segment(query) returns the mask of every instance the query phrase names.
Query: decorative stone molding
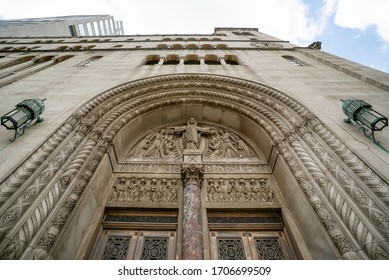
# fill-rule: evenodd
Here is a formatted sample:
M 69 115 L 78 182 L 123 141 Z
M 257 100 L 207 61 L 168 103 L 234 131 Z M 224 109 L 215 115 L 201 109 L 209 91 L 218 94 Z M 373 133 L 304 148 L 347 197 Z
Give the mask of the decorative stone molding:
M 280 139 L 275 142 L 276 146 L 285 159 L 289 167 L 308 199 L 323 225 L 326 229 L 342 257 L 346 259 L 362 259 L 365 257 L 359 255 L 357 249 L 342 228 L 334 218 L 328 208 L 319 195 L 305 173 L 283 141 Z

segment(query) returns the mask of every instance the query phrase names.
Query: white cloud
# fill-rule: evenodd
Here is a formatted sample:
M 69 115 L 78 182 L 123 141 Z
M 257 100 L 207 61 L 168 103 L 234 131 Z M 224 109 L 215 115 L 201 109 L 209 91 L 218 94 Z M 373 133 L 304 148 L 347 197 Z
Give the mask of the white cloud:
M 335 22 L 338 26 L 355 29 L 358 29 L 362 31 L 366 30 L 368 27 L 373 26 L 375 27 L 377 32 L 381 39 L 389 43 L 389 18 L 388 14 L 389 8 L 389 1 L 385 0 L 338 0 L 337 8 L 335 16 Z

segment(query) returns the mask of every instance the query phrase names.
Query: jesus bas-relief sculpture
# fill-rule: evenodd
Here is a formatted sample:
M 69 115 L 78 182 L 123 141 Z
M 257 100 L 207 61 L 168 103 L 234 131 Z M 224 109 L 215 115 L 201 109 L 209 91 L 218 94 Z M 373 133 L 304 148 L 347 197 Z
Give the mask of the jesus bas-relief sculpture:
M 214 127 L 203 127 L 199 126 L 194 118 L 190 118 L 185 126 L 170 126 L 156 130 L 150 133 L 137 144 L 129 153 L 129 157 L 146 158 L 176 158 L 182 155 L 183 150 L 203 150 L 204 156 L 212 158 L 249 158 L 256 157 L 247 144 L 238 136 L 226 129 Z M 202 148 L 202 140 L 205 140 Z
M 172 126 L 168 127 L 168 130 L 173 130 L 173 133 L 181 134 L 181 132 L 184 136 L 184 149 L 199 149 L 199 144 L 201 139 L 201 135 L 204 134 L 205 135 L 214 134 L 217 132 L 217 128 L 207 127 L 199 127 L 197 124 L 196 120 L 194 118 L 190 118 L 185 126 L 174 127 Z

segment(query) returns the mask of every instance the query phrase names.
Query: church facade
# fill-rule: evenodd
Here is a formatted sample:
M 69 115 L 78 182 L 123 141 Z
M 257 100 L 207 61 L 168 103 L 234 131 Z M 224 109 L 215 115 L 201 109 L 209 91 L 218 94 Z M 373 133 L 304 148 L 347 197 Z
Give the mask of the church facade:
M 147 35 L 102 37 L 0 38 L 0 114 L 5 115 L 24 99 L 38 98 L 45 99 L 44 121 L 33 120 L 12 143 L 13 132 L 0 128 L 0 259 L 184 259 L 188 260 L 319 259 L 389 259 L 389 128 L 376 133 L 378 144 L 365 136 L 356 123 L 346 123 L 340 99 L 362 99 L 384 115 L 389 116 L 389 75 L 321 51 L 319 43 L 306 47 L 300 47 L 260 32 L 255 28 L 216 28 L 213 34 Z

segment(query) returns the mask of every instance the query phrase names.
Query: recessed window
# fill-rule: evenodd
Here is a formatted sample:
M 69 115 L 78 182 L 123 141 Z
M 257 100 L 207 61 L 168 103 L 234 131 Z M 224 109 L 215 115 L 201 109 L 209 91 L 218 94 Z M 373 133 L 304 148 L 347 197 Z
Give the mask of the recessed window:
M 64 61 L 74 56 L 72 55 L 64 55 L 66 56 L 62 56 L 55 59 L 54 62 L 57 63 Z
M 179 56 L 177 55 L 167 55 L 164 62 L 165 65 L 178 65 L 180 61 Z
M 55 49 L 58 51 L 66 51 L 68 48 L 68 46 L 61 46 Z
M 214 47 L 210 44 L 204 44 L 200 46 L 202 47 L 200 48 L 205 49 L 211 49 Z
M 163 41 L 170 41 L 172 39 L 168 38 L 163 38 Z
M 187 47 L 187 49 L 197 49 L 198 47 L 198 45 L 196 44 L 188 44 Z
M 181 44 L 173 44 L 171 48 L 174 49 L 182 49 L 183 48 Z
M 225 44 L 217 44 L 216 48 L 219 49 L 226 49 L 227 47 L 227 45 Z
M 160 44 L 156 46 L 158 47 L 156 48 L 163 49 L 168 49 L 168 45 L 164 44 Z
M 80 45 L 75 45 L 77 46 L 73 46 L 72 49 L 73 51 L 77 51 L 81 49 L 83 47 Z
M 238 58 L 234 55 L 226 55 L 224 59 L 226 63 L 226 64 L 233 65 L 239 65 Z
M 86 46 L 85 49 L 88 50 L 89 50 L 95 47 L 97 45 L 89 45 L 91 46 Z
M 158 64 L 160 60 L 160 56 L 158 55 L 150 55 L 146 57 L 146 60 L 144 64 L 147 65 L 154 65 Z
M 42 56 L 44 57 L 40 57 L 33 60 L 34 63 L 37 64 L 49 61 L 53 58 L 55 57 L 53 56 Z
M 204 59 L 205 64 L 210 65 L 220 65 L 219 59 L 218 56 L 214 55 L 206 55 Z
M 123 46 L 124 45 L 116 45 L 112 48 L 119 48 Z
M 292 64 L 296 66 L 307 66 L 307 64 L 301 61 L 293 56 L 285 55 L 281 56 Z
M 200 64 L 200 61 L 198 56 L 196 55 L 188 55 L 185 57 L 184 64 L 189 65 L 196 65 Z

